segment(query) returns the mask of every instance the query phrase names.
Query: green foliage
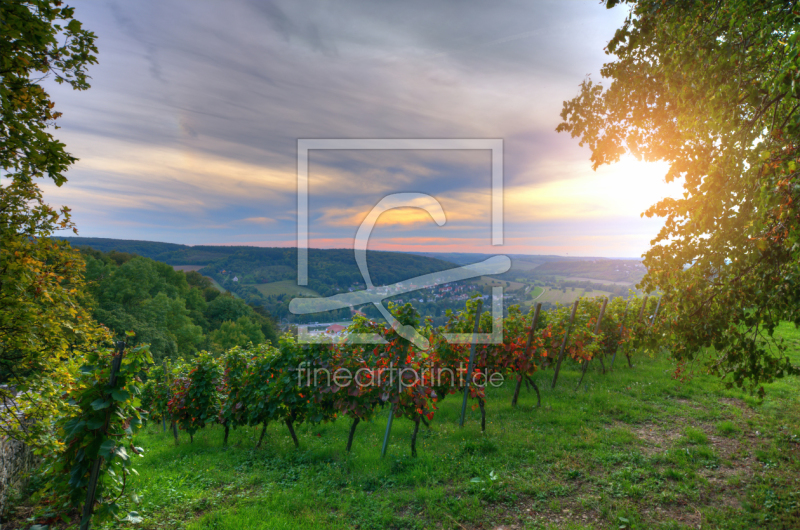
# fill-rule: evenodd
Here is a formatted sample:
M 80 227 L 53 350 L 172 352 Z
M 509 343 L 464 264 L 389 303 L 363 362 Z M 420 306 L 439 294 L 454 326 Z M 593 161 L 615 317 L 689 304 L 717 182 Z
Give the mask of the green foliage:
M 182 375 L 173 383 L 169 415 L 192 435 L 214 418 L 226 427 L 225 442 L 231 428 L 285 422 L 295 442 L 294 426 L 305 422 L 317 424 L 345 415 L 353 419 L 347 448 L 351 447 L 356 427 L 360 421 L 369 421 L 380 408 L 388 404 L 397 418 L 405 417 L 417 424 L 424 418 L 432 421 L 440 401 L 447 395 L 464 390 L 471 344 L 452 344 L 445 339 L 448 333 L 472 334 L 479 299 L 470 299 L 463 311 L 452 315 L 444 328 L 434 329 L 429 321 L 419 328 L 419 314 L 411 304 L 399 305 L 389 303 L 389 309 L 401 325 L 415 327 L 429 339 L 429 347 L 423 351 L 414 347 L 393 328 L 357 316 L 348 333 L 381 337 L 385 345 L 369 347 L 347 341 L 335 344 L 299 344 L 288 334 L 281 337 L 277 348 L 267 344 L 230 348 L 221 360 L 205 353 L 185 365 Z M 500 344 L 478 344 L 469 395 L 481 409 L 483 424 L 487 385 L 497 383 L 496 375 L 514 376 L 518 382 L 554 364 L 563 343 L 565 359 L 585 363 L 597 357 L 612 354 L 620 343 L 626 346 L 626 355 L 643 355 L 654 350 L 663 335 L 660 324 L 650 325 L 652 306 L 644 307 L 644 300 L 633 299 L 632 306 L 639 307 L 640 312 L 624 311 L 622 299 L 608 307 L 599 330 L 595 333 L 602 300 L 582 300 L 570 327 L 571 306 L 542 313 L 533 334 L 530 349 L 526 348 L 532 319 L 513 305 L 503 323 L 493 322 L 491 312 L 482 312 L 478 333 L 491 334 L 494 325 L 504 327 L 503 340 Z M 155 409 L 163 392 L 160 371 L 152 371 L 154 388 L 147 390 L 148 403 Z M 412 456 L 415 452 L 416 435 L 412 439 Z M 662 313 L 657 322 L 667 322 Z M 605 350 L 609 341 L 615 349 Z M 224 325 L 220 330 L 234 329 Z
M 0 424 L 2 434 L 23 440 L 34 447 L 53 449 L 55 440 L 48 429 L 52 417 L 64 413 L 65 405 L 60 398 L 63 388 L 73 380 L 75 364 L 79 362 L 80 352 L 105 337 L 82 308 L 82 259 L 66 243 L 49 239 L 54 230 L 74 228 L 67 207 L 58 211 L 43 203 L 42 191 L 35 179 L 47 178 L 59 186 L 66 182 L 65 172 L 75 160 L 48 130 L 60 115 L 40 82 L 49 76 L 78 90 L 88 89 L 85 67 L 95 62 L 94 34 L 83 29 L 73 17 L 74 10 L 56 1 L 37 1 L 0 3 L 0 169 L 7 182 L 0 186 L 0 380 L 21 393 L 16 395 L 8 387 L 0 388 L 0 401 L 10 406 Z M 19 424 L 21 418 L 30 419 L 30 427 Z
M 219 423 L 228 428 L 234 428 L 248 424 L 247 405 L 244 394 L 247 377 L 251 368 L 251 361 L 249 352 L 237 346 L 227 351 L 223 359 L 223 383 L 222 400 L 219 418 Z
M 142 424 L 142 416 L 138 410 L 140 389 L 138 374 L 153 361 L 146 345 L 124 351 L 113 386 L 110 381 L 114 352 L 109 350 L 98 350 L 87 353 L 84 360 L 88 363 L 80 368 L 80 375 L 67 393 L 68 401 L 73 407 L 71 413 L 60 417 L 55 424 L 63 450 L 48 456 L 45 464 L 50 481 L 45 493 L 51 501 L 45 517 L 63 514 L 82 506 L 86 499 L 91 470 L 96 459 L 102 459 L 96 497 L 100 507 L 95 514 L 101 519 L 120 518 L 120 499 L 127 493 L 135 502 L 137 497 L 134 491 L 126 490 L 126 483 L 131 473 L 135 473 L 132 462 L 132 455 L 142 455 L 143 449 L 133 446 L 133 434 Z
M 187 374 L 177 378 L 171 385 L 171 398 L 168 404 L 168 408 L 171 419 L 176 422 L 181 429 L 185 430 L 192 436 L 207 424 L 216 421 L 220 410 L 220 394 L 222 379 L 222 368 L 218 359 L 206 352 L 201 352 L 193 362 Z
M 771 385 L 762 404 L 737 389 L 724 390 L 717 379 L 699 371 L 690 385 L 669 377 L 674 362 L 666 356 L 639 359 L 634 370 L 618 364 L 612 373 L 602 376 L 591 367 L 580 390 L 573 391 L 581 371 L 570 363 L 562 374 L 563 384 L 551 391 L 543 373 L 535 374 L 545 406 L 533 408 L 537 399 L 523 388 L 519 407 L 510 407 L 514 384 L 488 389 L 487 413 L 494 422 L 481 434 L 476 413 L 469 410 L 464 428 L 457 428 L 461 402 L 452 398 L 440 403 L 431 429 L 420 428 L 419 458 L 408 458 L 407 445 L 415 424 L 409 421 L 394 421 L 387 457 L 380 457 L 389 408 L 361 423 L 350 456 L 343 449 L 351 427 L 350 420 L 298 427 L 302 450 L 297 452 L 285 428 L 270 433 L 268 449 L 252 451 L 262 427 L 241 427 L 231 434 L 227 449 L 220 446 L 224 428 L 214 425 L 195 435 L 195 443 L 175 446 L 159 425 L 141 430 L 136 442 L 148 451 L 137 467 L 140 474 L 130 484 L 143 494 L 139 508 L 145 529 L 179 523 L 189 528 L 407 528 L 494 528 L 515 523 L 534 528 L 619 528 L 623 516 L 638 530 L 687 528 L 679 520 L 702 520 L 702 526 L 730 530 L 798 528 L 797 435 L 800 431 L 800 410 L 795 406 L 800 384 L 799 378 L 786 378 Z M 709 433 L 707 447 L 686 445 L 681 435 L 688 424 Z M 722 440 L 712 429 L 721 420 L 738 426 L 738 433 Z M 777 332 L 788 339 L 795 326 L 784 323 Z M 793 345 L 794 358 L 800 360 L 800 349 Z
M 665 161 L 670 165 L 665 181 L 683 180 L 683 198 L 662 200 L 642 215 L 665 217 L 665 224 L 644 259 L 648 272 L 641 285 L 645 291 L 660 290 L 675 319 L 671 326 L 673 355 L 681 362 L 690 362 L 707 350 L 708 368 L 721 377 L 730 376 L 725 382 L 763 392 L 758 385 L 798 371 L 785 354 L 785 347 L 771 338 L 779 321 L 800 322 L 800 188 L 798 88 L 800 84 L 800 17 L 793 2 L 778 0 L 730 0 L 719 2 L 665 2 L 658 0 L 608 2 L 608 6 L 624 3 L 632 10 L 606 49 L 615 59 L 600 70 L 609 86 L 586 79 L 578 97 L 565 103 L 558 130 L 569 132 L 591 148 L 593 167 L 615 162 L 626 152 L 647 161 Z
M 194 272 L 187 274 L 163 263 L 139 256 L 126 255 L 126 259 L 115 260 L 114 255 L 84 247 L 80 250 L 86 261 L 86 277 L 93 299 L 93 316 L 120 338 L 128 331 L 135 331 L 138 342 L 150 344 L 153 355 L 158 363 L 164 358 L 176 359 L 180 356 L 192 356 L 203 348 L 219 353 L 235 346 L 244 346 L 251 342 L 256 344 L 269 340 L 277 344 L 277 334 L 269 314 L 262 310 L 255 310 L 243 301 L 228 295 L 222 295 L 212 287 L 208 279 Z
M 219 329 L 211 333 L 211 339 L 217 349 L 226 350 L 239 345 L 245 345 L 249 343 L 257 344 L 263 343 L 265 338 L 259 327 L 255 324 L 246 316 L 242 316 L 234 322 L 228 321 L 223 322 Z
M 89 88 L 85 67 L 96 62 L 95 34 L 83 29 L 79 21 L 73 18 L 74 9 L 54 0 L 32 0 L 24 2 L 3 2 L 0 7 L 0 70 L 2 77 L 0 84 L 0 165 L 10 179 L 30 184 L 33 178 L 46 176 L 59 186 L 66 182 L 65 171 L 76 160 L 64 151 L 64 145 L 56 140 L 47 129 L 61 114 L 53 110 L 54 104 L 39 82 L 50 74 L 58 84 L 66 83 L 79 91 Z

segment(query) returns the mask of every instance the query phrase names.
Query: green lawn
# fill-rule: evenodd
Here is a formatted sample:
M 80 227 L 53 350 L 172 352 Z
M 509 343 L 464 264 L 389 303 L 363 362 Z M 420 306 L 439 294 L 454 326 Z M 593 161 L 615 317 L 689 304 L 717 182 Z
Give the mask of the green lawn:
M 140 494 L 144 528 L 249 529 L 357 528 L 361 529 L 632 528 L 645 529 L 714 528 L 718 529 L 800 528 L 800 431 L 799 380 L 792 378 L 769 385 L 763 403 L 738 391 L 725 391 L 715 378 L 699 373 L 685 383 L 672 378 L 672 365 L 666 358 L 640 359 L 631 370 L 621 357 L 612 373 L 603 375 L 593 366 L 579 391 L 574 389 L 580 372 L 573 365 L 562 371 L 557 389 L 550 391 L 551 370 L 536 377 L 542 392 L 542 408 L 535 408 L 535 394 L 523 391 L 519 408 L 510 408 L 511 390 L 508 386 L 489 392 L 486 435 L 480 432 L 477 411 L 470 411 L 466 427 L 458 429 L 459 398 L 448 395 L 429 430 L 422 428 L 418 459 L 409 457 L 410 421 L 396 420 L 387 458 L 378 456 L 387 414 L 360 426 L 351 456 L 344 453 L 349 421 L 298 428 L 302 447 L 296 451 L 283 425 L 270 425 L 263 448 L 253 450 L 258 432 L 254 427 L 232 431 L 230 448 L 222 448 L 222 428 L 204 429 L 191 445 L 184 434 L 178 447 L 154 424 L 137 436 L 137 444 L 146 448 L 148 454 L 138 462 L 139 476 L 128 485 Z M 793 343 L 795 362 L 800 362 L 800 333 L 786 324 L 779 332 Z

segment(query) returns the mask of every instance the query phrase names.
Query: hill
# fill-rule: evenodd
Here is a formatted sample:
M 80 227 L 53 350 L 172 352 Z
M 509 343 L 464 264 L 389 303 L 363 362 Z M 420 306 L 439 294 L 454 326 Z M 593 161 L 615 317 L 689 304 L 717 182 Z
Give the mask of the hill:
M 203 266 L 200 273 L 214 278 L 221 283 L 236 276 L 239 284 L 262 284 L 296 279 L 297 252 L 294 248 L 236 246 L 185 245 L 169 243 L 101 238 L 66 237 L 73 247 L 86 246 L 104 252 L 114 251 L 134 254 L 183 268 L 190 266 Z M 364 283 L 352 250 L 340 249 L 309 249 L 309 280 L 318 285 L 309 287 L 323 295 L 331 291 L 339 290 Z M 440 259 L 396 252 L 368 251 L 367 256 L 371 278 L 376 285 L 391 284 L 419 275 L 442 271 L 454 267 L 453 263 Z
M 264 307 L 273 317 L 294 319 L 287 308 L 291 298 L 299 294 L 309 296 L 327 296 L 350 290 L 364 289 L 366 285 L 356 263 L 353 251 L 348 249 L 308 249 L 309 281 L 307 288 L 297 286 L 297 248 L 233 246 L 193 246 L 169 243 L 101 238 L 63 238 L 76 247 L 88 247 L 107 253 L 134 254 L 171 265 L 181 270 L 196 270 L 202 275 L 212 279 L 220 289 L 229 291 L 251 305 Z M 375 285 L 389 285 L 418 276 L 455 268 L 454 263 L 431 257 L 394 252 L 367 251 L 367 259 L 371 279 Z M 342 309 L 323 317 L 332 320 L 345 320 L 350 318 L 349 310 Z

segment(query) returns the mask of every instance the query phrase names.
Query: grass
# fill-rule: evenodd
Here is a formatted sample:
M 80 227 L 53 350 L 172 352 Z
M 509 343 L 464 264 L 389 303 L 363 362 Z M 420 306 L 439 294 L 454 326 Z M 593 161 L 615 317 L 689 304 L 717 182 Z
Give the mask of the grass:
M 128 483 L 141 497 L 140 511 L 143 528 L 230 529 L 498 529 L 705 529 L 800 528 L 800 408 L 798 404 L 800 380 L 790 377 L 767 386 L 767 397 L 762 401 L 740 391 L 725 390 L 716 378 L 697 372 L 689 381 L 674 380 L 672 363 L 664 357 L 639 358 L 632 369 L 618 359 L 613 372 L 602 375 L 594 364 L 577 391 L 578 366 L 563 367 L 556 390 L 549 389 L 552 372 L 542 372 L 535 377 L 542 394 L 542 408 L 535 408 L 535 394 L 523 390 L 518 408 L 511 408 L 512 385 L 489 390 L 486 434 L 480 432 L 478 411 L 469 410 L 465 428 L 458 428 L 459 396 L 447 396 L 430 429 L 421 429 L 418 458 L 410 458 L 411 421 L 395 420 L 387 457 L 380 459 L 380 447 L 386 423 L 386 412 L 359 426 L 351 455 L 344 452 L 350 420 L 299 427 L 301 449 L 295 449 L 284 426 L 270 424 L 263 448 L 253 449 L 259 432 L 255 427 L 232 430 L 228 447 L 223 449 L 221 427 L 206 428 L 190 443 L 183 432 L 179 447 L 155 424 L 136 435 L 136 443 L 148 451 L 138 463 L 139 476 Z M 794 363 L 800 362 L 800 333 L 788 324 L 777 331 L 793 344 Z
M 385 413 L 359 428 L 351 455 L 344 454 L 349 421 L 300 428 L 301 449 L 295 450 L 284 427 L 270 425 L 265 448 L 253 450 L 258 429 L 246 428 L 232 432 L 230 448 L 221 448 L 222 429 L 205 429 L 190 445 L 186 439 L 177 447 L 154 425 L 137 437 L 137 442 L 150 450 L 139 466 L 140 475 L 131 485 L 141 494 L 145 528 L 293 528 L 492 528 L 515 525 L 519 528 L 756 528 L 792 528 L 800 526 L 800 484 L 797 478 L 800 435 L 799 380 L 782 380 L 770 385 L 763 403 L 741 392 L 725 390 L 715 378 L 698 373 L 688 383 L 672 379 L 672 364 L 666 359 L 641 359 L 632 370 L 620 362 L 613 373 L 603 375 L 593 369 L 581 389 L 574 390 L 579 373 L 574 365 L 563 371 L 556 390 L 549 390 L 550 372 L 537 376 L 544 407 L 537 409 L 532 393 L 524 393 L 519 408 L 510 408 L 511 387 L 490 390 L 486 434 L 480 432 L 477 411 L 470 411 L 466 427 L 458 429 L 458 396 L 447 397 L 430 430 L 422 430 L 418 459 L 409 458 L 410 421 L 395 421 L 387 458 L 380 459 L 380 446 L 385 426 Z M 800 334 L 788 325 L 778 331 L 797 347 Z
M 281 281 L 261 284 L 252 284 L 251 286 L 256 288 L 262 294 L 266 296 L 283 294 L 293 296 L 311 296 L 318 297 L 319 295 L 316 291 L 302 286 L 298 286 L 296 282 L 292 280 Z

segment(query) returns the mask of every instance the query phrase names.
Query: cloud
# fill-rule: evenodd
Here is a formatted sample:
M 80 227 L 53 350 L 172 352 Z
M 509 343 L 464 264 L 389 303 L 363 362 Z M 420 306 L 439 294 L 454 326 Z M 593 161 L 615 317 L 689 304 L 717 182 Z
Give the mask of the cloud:
M 50 202 L 72 206 L 83 235 L 144 238 L 190 243 L 265 241 L 290 244 L 295 237 L 297 140 L 301 138 L 502 138 L 504 142 L 505 218 L 507 233 L 569 230 L 568 220 L 605 226 L 610 234 L 628 235 L 642 205 L 653 197 L 655 188 L 640 185 L 627 166 L 590 173 L 587 151 L 566 135 L 555 134 L 562 102 L 575 94 L 580 81 L 607 60 L 602 49 L 627 12 L 588 2 L 566 1 L 455 2 L 379 2 L 344 0 L 337 2 L 237 0 L 222 2 L 154 1 L 102 3 L 77 0 L 76 17 L 98 35 L 100 63 L 90 69 L 93 87 L 87 92 L 73 92 L 55 84 L 50 89 L 63 118 L 56 134 L 81 161 L 69 172 L 67 186 L 46 189 Z M 397 245 L 482 246 L 490 238 L 489 152 L 315 151 L 310 156 L 311 229 L 320 244 L 341 244 L 351 238 L 365 213 L 387 193 L 426 192 L 440 199 L 449 219 L 446 227 L 438 227 L 420 210 L 400 210 L 384 213 L 375 232 L 376 242 Z M 620 252 L 639 244 L 626 243 Z

